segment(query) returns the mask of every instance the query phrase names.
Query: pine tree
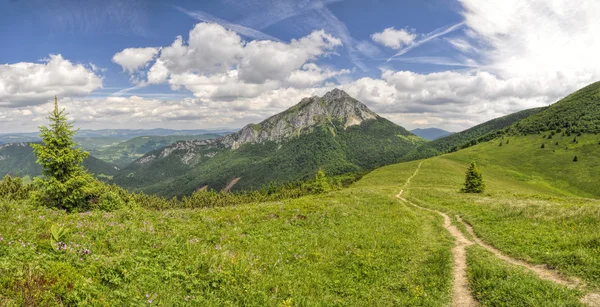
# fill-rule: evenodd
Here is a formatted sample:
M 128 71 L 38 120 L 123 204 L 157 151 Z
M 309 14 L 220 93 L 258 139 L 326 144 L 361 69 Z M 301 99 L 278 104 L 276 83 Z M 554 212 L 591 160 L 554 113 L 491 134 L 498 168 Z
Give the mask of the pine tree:
M 316 175 L 315 180 L 313 184 L 313 191 L 317 193 L 323 193 L 331 191 L 331 187 L 324 172 L 321 170 L 319 170 Z
M 542 149 L 545 148 L 545 144 L 543 142 L 541 146 Z
M 89 153 L 83 151 L 79 148 L 75 148 L 73 138 L 76 132 L 73 128 L 72 123 L 67 121 L 67 114 L 64 110 L 59 110 L 57 98 L 55 97 L 54 109 L 47 118 L 50 122 L 49 127 L 40 126 L 40 135 L 43 144 L 31 144 L 37 157 L 37 163 L 42 166 L 42 178 L 35 178 L 34 184 L 38 187 L 38 191 L 34 194 L 35 199 L 42 204 L 52 207 L 70 211 L 84 209 L 87 205 L 89 192 L 94 181 L 93 177 L 83 168 L 82 163 Z
M 466 177 L 464 186 L 461 190 L 461 192 L 468 193 L 483 193 L 485 189 L 485 185 L 483 179 L 482 174 L 477 167 L 475 162 L 471 162 L 471 164 L 466 173 Z
M 573 162 L 578 162 L 578 157 L 576 156 L 574 156 Z

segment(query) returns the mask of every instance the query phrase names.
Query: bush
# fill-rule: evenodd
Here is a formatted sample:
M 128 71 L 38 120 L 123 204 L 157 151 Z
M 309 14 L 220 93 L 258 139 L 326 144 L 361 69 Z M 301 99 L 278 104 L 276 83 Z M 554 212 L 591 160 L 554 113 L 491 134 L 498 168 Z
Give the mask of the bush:
M 24 184 L 20 177 L 11 177 L 10 175 L 6 175 L 0 182 L 0 198 L 15 200 L 20 200 L 27 199 L 32 189 L 32 186 L 28 184 Z

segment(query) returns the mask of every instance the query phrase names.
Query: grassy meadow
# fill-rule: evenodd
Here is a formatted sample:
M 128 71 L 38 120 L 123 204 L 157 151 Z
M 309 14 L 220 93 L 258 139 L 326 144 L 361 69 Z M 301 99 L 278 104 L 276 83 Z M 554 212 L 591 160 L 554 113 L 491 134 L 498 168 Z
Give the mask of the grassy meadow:
M 598 172 L 600 147 L 597 135 L 582 135 L 573 142 L 574 137 L 563 137 L 556 135 L 550 141 L 540 135 L 506 138 L 500 147 L 499 140 L 482 144 L 457 152 L 423 161 L 420 171 L 412 180 L 409 190 L 403 194 L 406 198 L 422 206 L 442 211 L 452 216 L 459 215 L 472 226 L 479 237 L 510 256 L 536 264 L 545 264 L 567 276 L 576 277 L 597 291 L 600 285 L 600 201 L 591 197 L 599 197 Z M 536 306 L 530 302 L 539 293 L 518 278 L 509 279 L 500 274 L 483 251 L 472 248 L 469 252 L 471 278 L 488 279 L 497 276 L 498 280 L 492 282 L 499 286 L 488 288 L 497 295 L 511 293 L 510 297 L 522 292 L 521 299 L 512 303 L 500 304 L 492 303 L 507 298 L 502 295 L 496 298 L 481 294 L 475 295 L 488 305 L 517 306 Z M 476 161 L 482 170 L 487 189 L 484 194 L 466 194 L 458 192 L 464 181 L 464 173 L 470 161 Z M 369 175 L 407 171 L 414 166 L 399 164 L 377 170 Z M 477 280 L 471 280 L 474 292 L 480 291 L 482 283 Z M 555 295 L 541 295 L 537 305 L 550 300 Z M 568 306 L 567 301 L 557 300 L 556 306 Z M 480 269 L 486 267 L 491 270 L 483 275 Z M 546 287 L 542 281 L 538 280 L 540 289 Z M 503 289 L 509 281 L 513 288 Z M 578 162 L 572 161 L 576 154 Z
M 153 210 L 138 208 L 125 208 L 112 212 L 94 211 L 70 214 L 55 210 L 9 201 L 0 201 L 0 287 L 0 306 L 40 305 L 46 306 L 77 305 L 112 306 L 118 305 L 199 306 L 390 306 L 444 306 L 450 301 L 452 240 L 441 225 L 441 218 L 406 206 L 394 197 L 394 192 L 412 170 L 389 177 L 369 178 L 370 185 L 364 184 L 327 194 L 277 202 L 244 205 L 226 208 Z M 68 230 L 65 249 L 55 250 L 50 243 L 52 224 Z

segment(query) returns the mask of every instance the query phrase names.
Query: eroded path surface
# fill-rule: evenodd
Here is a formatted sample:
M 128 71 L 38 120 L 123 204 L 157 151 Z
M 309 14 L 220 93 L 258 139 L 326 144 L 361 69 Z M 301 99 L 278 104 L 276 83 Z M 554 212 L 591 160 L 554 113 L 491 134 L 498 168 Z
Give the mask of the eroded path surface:
M 456 244 L 452 251 L 453 257 L 453 275 L 454 281 L 452 299 L 452 306 L 478 306 L 477 302 L 471 294 L 467 277 L 466 247 L 476 243 L 491 252 L 497 257 L 510 264 L 520 266 L 530 270 L 534 273 L 541 279 L 548 280 L 570 288 L 574 288 L 585 290 L 585 286 L 579 279 L 565 277 L 555 270 L 552 270 L 543 265 L 534 265 L 521 260 L 510 257 L 506 255 L 494 247 L 486 243 L 477 236 L 470 225 L 466 223 L 459 216 L 455 216 L 460 223 L 463 224 L 475 242 L 467 239 L 463 233 L 452 224 L 449 216 L 442 212 L 417 205 L 408 200 L 403 197 L 403 193 L 410 183 L 411 179 L 417 175 L 423 162 L 421 162 L 413 174 L 407 180 L 405 184 L 396 197 L 412 206 L 438 214 L 442 216 L 444 220 L 444 226 L 448 231 L 456 240 Z M 590 293 L 581 299 L 581 303 L 594 307 L 600 307 L 600 294 L 596 293 Z
M 452 294 L 452 306 L 463 306 L 467 307 L 479 305 L 472 295 L 469 286 L 467 276 L 466 247 L 473 244 L 473 242 L 467 239 L 462 232 L 453 225 L 449 216 L 441 212 L 419 206 L 405 199 L 402 195 L 404 191 L 408 186 L 412 178 L 417 175 L 422 163 L 421 162 L 411 177 L 408 178 L 403 188 L 396 196 L 396 197 L 413 206 L 421 209 L 436 213 L 442 216 L 444 220 L 444 226 L 451 235 L 455 238 L 456 244 L 452 250 L 453 260 L 453 278 L 454 280 Z

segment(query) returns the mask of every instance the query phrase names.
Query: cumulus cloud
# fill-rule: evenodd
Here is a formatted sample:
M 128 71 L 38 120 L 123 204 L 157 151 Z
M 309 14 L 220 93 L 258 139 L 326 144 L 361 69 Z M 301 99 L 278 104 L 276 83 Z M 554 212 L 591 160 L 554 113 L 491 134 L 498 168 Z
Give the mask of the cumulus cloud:
M 198 23 L 189 33 L 189 41 L 185 43 L 182 36 L 178 36 L 172 44 L 161 51 L 160 59 L 171 73 L 179 73 L 190 72 L 204 74 L 224 72 L 228 71 L 232 66 L 238 62 L 243 53 L 243 43 L 241 37 L 236 33 L 214 23 Z
M 168 83 L 173 90 L 187 89 L 197 98 L 231 100 L 237 98 L 257 97 L 265 92 L 288 86 L 306 87 L 317 86 L 328 79 L 349 72 L 345 70 L 322 69 L 314 62 L 318 59 L 332 54 L 336 48 L 342 44 L 340 40 L 321 30 L 317 30 L 302 38 L 292 39 L 289 43 L 267 40 L 257 40 L 246 42 L 235 32 L 214 23 L 199 23 L 189 32 L 189 40 L 185 42 L 183 36 L 178 36 L 170 46 L 164 47 L 159 51 L 160 55 L 147 71 L 147 81 L 132 80 L 139 85 Z M 133 70 L 147 63 L 139 61 Z M 303 76 L 308 79 L 300 80 Z
M 157 54 L 159 52 L 159 48 L 146 47 L 148 48 L 128 48 L 121 51 L 115 54 L 112 59 L 113 62 L 118 64 L 122 67 L 124 71 L 128 71 L 130 74 L 140 69 L 145 67 Z
M 341 45 L 341 41 L 320 30 L 312 32 L 311 34 L 298 40 L 293 40 L 288 44 L 270 41 L 253 41 L 247 44 L 244 49 L 244 55 L 239 66 L 240 72 L 240 78 L 244 81 L 252 83 L 261 83 L 267 80 L 282 80 L 289 76 L 291 72 L 302 67 L 307 61 L 312 60 L 327 53 L 327 51 L 332 50 L 337 46 Z
M 396 29 L 393 27 L 383 29 L 385 30 L 381 32 L 375 33 L 371 35 L 372 40 L 380 44 L 393 49 L 399 49 L 412 43 L 413 43 L 417 36 L 416 34 L 404 29 Z
M 40 104 L 52 99 L 54 95 L 63 96 L 84 96 L 89 94 L 95 90 L 102 87 L 102 77 L 97 75 L 85 66 L 81 64 L 74 64 L 59 55 L 51 55 L 41 63 L 32 63 L 24 62 L 12 64 L 6 64 L 0 65 L 0 107 L 16 107 L 26 105 L 33 105 Z

